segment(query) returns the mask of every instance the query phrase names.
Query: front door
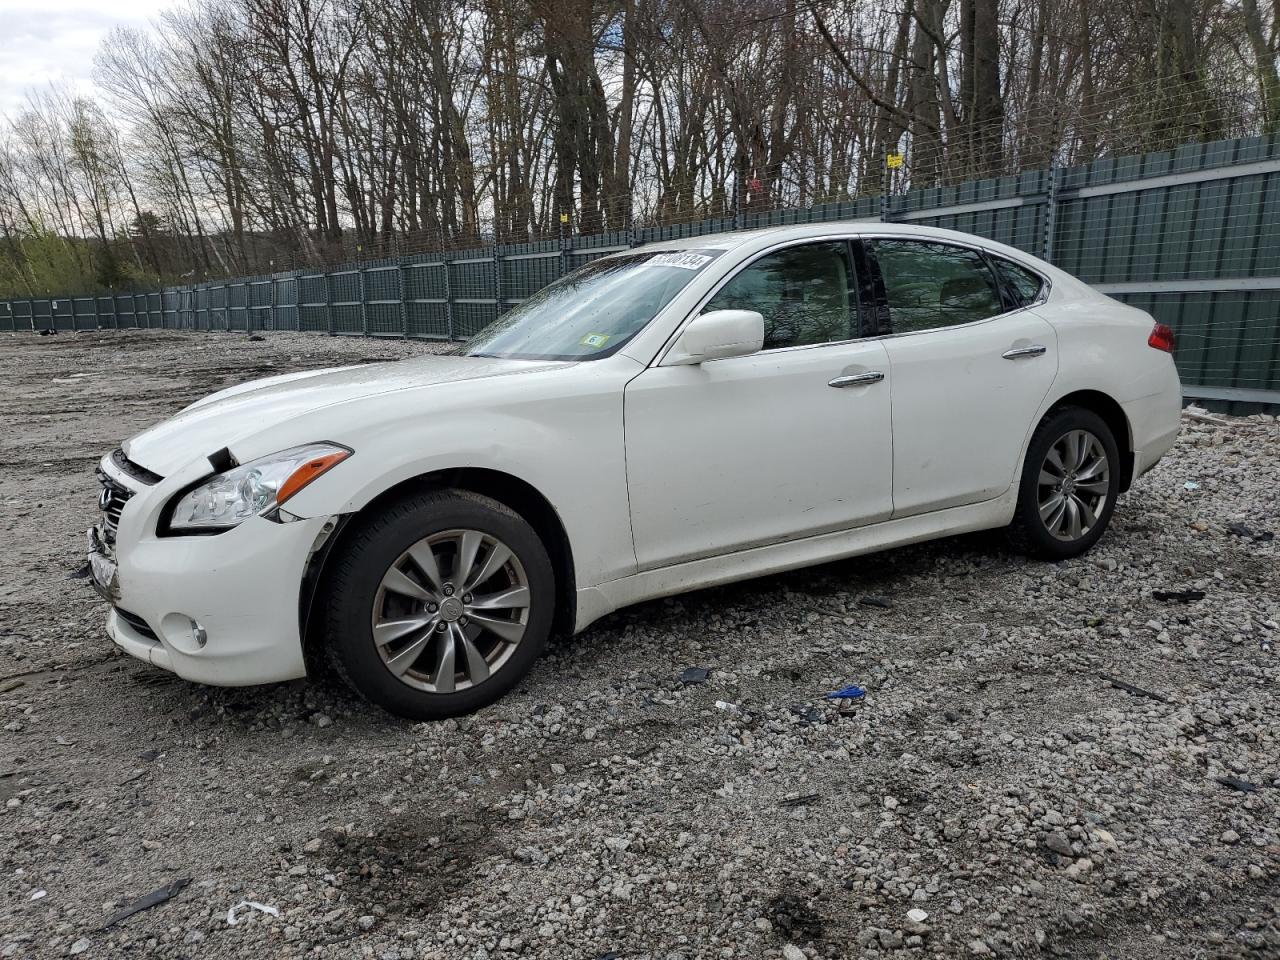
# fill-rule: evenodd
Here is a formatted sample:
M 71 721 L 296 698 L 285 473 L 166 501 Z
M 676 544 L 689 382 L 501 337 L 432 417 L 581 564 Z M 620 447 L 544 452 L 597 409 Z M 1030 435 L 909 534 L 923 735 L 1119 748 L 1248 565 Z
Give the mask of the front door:
M 757 354 L 690 365 L 650 367 L 627 385 L 625 396 L 625 442 L 632 528 L 638 563 L 642 570 L 884 520 L 891 514 L 890 370 L 883 342 L 858 339 L 858 298 L 849 244 L 843 240 L 790 246 L 759 257 L 728 280 L 702 310 L 741 308 L 760 311 L 765 317 L 765 347 Z

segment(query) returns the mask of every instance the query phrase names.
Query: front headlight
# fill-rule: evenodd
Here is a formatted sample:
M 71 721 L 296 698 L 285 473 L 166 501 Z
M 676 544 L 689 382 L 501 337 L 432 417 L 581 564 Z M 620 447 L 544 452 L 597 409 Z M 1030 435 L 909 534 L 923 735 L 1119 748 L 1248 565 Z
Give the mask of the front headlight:
M 172 510 L 168 525 L 170 531 L 212 532 L 231 528 L 251 517 L 277 508 L 322 474 L 351 455 L 351 450 L 333 443 L 315 443 L 288 449 L 227 470 L 189 491 L 177 500 Z

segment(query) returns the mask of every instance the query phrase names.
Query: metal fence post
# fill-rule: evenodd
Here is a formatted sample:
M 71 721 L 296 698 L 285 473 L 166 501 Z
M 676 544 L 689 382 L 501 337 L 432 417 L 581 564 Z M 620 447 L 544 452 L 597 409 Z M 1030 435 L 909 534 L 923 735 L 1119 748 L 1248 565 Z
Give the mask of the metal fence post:
M 495 318 L 501 315 L 503 302 L 502 291 L 502 273 L 500 247 L 495 243 L 492 253 L 494 294 L 495 300 Z
M 444 285 L 445 313 L 447 336 L 449 340 L 455 339 L 452 294 L 450 261 L 441 248 L 441 257 L 444 273 Z
M 276 277 L 272 274 L 270 281 L 269 316 L 272 331 L 278 330 L 277 311 L 277 304 Z
M 399 308 L 402 330 L 402 336 L 404 340 L 408 338 L 407 288 L 405 266 L 402 257 L 397 262 L 397 273 L 399 281 Z
M 1057 185 L 1058 171 L 1057 167 L 1051 165 L 1047 172 L 1046 199 L 1044 222 L 1044 232 L 1042 244 L 1042 258 L 1052 263 L 1054 252 L 1054 245 L 1056 230 L 1057 196 Z
M 367 337 L 369 333 L 367 309 L 365 275 L 364 267 L 357 267 L 358 290 L 362 335 Z
M 321 275 L 324 283 L 325 289 L 326 321 L 328 336 L 335 336 L 335 327 L 332 309 L 332 291 L 330 283 L 330 273 L 323 270 Z
M 568 215 L 561 212 L 560 217 L 559 230 L 560 250 L 558 264 L 558 276 L 563 277 L 567 273 L 568 255 L 568 241 L 565 228 L 568 222 Z

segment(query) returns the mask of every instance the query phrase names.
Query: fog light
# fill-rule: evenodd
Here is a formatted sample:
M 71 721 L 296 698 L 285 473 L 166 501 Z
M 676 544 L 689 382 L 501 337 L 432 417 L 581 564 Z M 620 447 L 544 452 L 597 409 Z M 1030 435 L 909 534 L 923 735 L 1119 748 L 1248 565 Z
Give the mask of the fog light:
M 202 624 L 190 615 L 175 612 L 164 615 L 160 624 L 160 631 L 166 644 L 178 652 L 186 654 L 196 654 L 205 648 L 208 640 L 206 631 Z

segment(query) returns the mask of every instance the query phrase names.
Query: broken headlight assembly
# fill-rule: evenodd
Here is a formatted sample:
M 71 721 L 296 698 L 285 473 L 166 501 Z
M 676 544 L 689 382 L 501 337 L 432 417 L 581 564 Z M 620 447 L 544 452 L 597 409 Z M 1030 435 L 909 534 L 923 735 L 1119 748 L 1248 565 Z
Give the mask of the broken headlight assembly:
M 352 454 L 351 449 L 332 443 L 314 443 L 287 449 L 223 471 L 179 495 L 172 504 L 163 532 L 175 534 L 191 533 L 204 534 L 221 532 L 233 528 L 250 517 L 271 513 L 312 482 Z

